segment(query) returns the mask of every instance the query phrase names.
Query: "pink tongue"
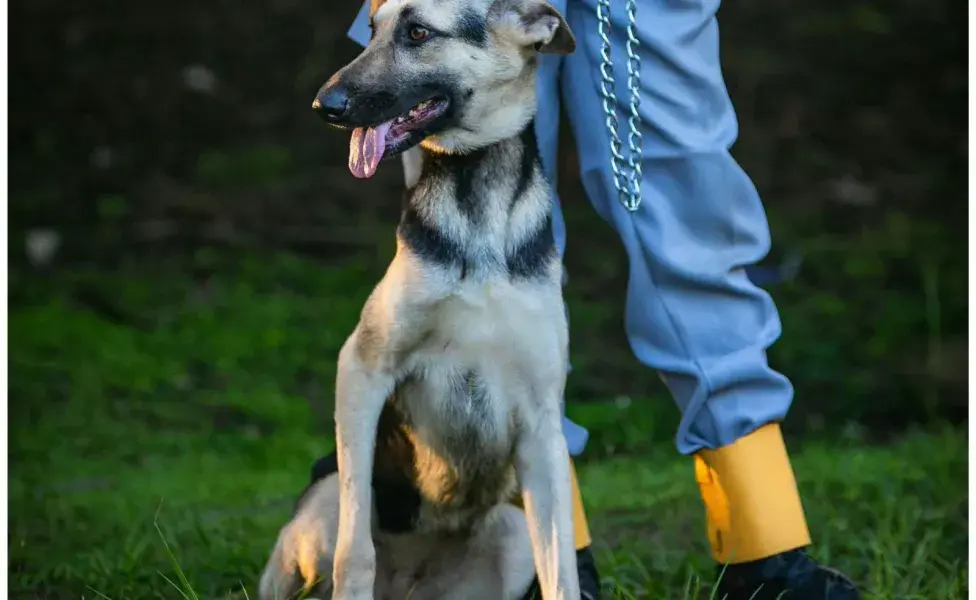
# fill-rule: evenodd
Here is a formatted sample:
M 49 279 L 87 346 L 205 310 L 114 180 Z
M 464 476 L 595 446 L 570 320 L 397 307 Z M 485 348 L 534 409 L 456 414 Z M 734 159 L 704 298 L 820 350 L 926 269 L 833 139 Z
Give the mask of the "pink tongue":
M 392 125 L 392 121 L 388 121 L 375 127 L 355 129 L 351 135 L 348 166 L 351 172 L 355 177 L 363 179 L 371 177 L 375 172 L 383 156 L 385 149 L 386 136 Z

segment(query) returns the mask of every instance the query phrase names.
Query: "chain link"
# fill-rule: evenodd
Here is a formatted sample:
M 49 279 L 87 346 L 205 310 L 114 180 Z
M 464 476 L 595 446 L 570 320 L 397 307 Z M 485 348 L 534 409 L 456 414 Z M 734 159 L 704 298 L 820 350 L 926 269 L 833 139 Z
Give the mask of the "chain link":
M 600 73 L 602 77 L 601 93 L 611 149 L 611 166 L 619 200 L 630 211 L 636 211 L 641 202 L 641 156 L 642 136 L 640 128 L 641 120 L 639 113 L 640 97 L 640 58 L 637 52 L 639 41 L 636 36 L 636 16 L 637 0 L 627 0 L 626 11 L 628 20 L 626 45 L 628 78 L 627 83 L 630 92 L 629 115 L 628 155 L 625 159 L 621 151 L 622 143 L 618 129 L 619 125 L 616 108 L 615 82 L 610 37 L 610 0 L 597 0 L 597 10 L 599 25 L 599 34 L 602 40 Z M 626 167 L 622 164 L 626 159 Z

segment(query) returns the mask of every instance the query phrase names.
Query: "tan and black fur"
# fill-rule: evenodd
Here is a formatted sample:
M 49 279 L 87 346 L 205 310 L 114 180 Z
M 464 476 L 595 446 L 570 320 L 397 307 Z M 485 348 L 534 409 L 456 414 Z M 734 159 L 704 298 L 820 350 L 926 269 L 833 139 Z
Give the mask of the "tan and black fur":
M 360 321 L 340 352 L 336 387 L 337 473 L 320 479 L 301 497 L 294 518 L 282 531 L 261 580 L 261 599 L 284 598 L 301 588 L 338 600 L 519 600 L 536 575 L 545 600 L 579 600 L 572 526 L 569 463 L 559 420 L 568 362 L 568 335 L 560 282 L 562 270 L 552 237 L 552 191 L 542 172 L 533 129 L 537 52 L 571 52 L 576 44 L 563 18 L 545 0 L 389 0 L 373 14 L 374 38 L 365 51 L 324 85 L 316 105 L 336 106 L 327 120 L 343 128 L 368 126 L 391 118 L 432 97 L 445 99 L 445 112 L 391 152 L 421 152 L 405 162 L 408 180 L 394 259 L 363 308 Z M 403 36 L 412 26 L 435 33 L 420 45 Z M 511 506 L 518 496 L 525 510 Z

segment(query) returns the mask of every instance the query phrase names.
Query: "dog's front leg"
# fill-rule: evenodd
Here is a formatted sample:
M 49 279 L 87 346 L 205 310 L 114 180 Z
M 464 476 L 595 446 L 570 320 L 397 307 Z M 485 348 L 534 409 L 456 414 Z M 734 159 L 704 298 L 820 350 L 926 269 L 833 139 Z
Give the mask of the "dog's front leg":
M 335 412 L 339 486 L 339 508 L 338 529 L 333 567 L 334 600 L 371 600 L 373 596 L 376 561 L 371 529 L 373 461 L 377 424 L 385 402 L 395 385 L 392 374 L 379 372 L 375 365 L 368 365 L 361 357 L 358 335 L 354 332 L 340 352 L 337 373 Z
M 561 431 L 559 409 L 562 386 L 558 386 L 559 394 L 551 394 L 538 409 L 539 414 L 530 416 L 528 426 L 520 435 L 516 455 L 516 469 L 527 519 L 535 564 L 544 600 L 578 600 L 580 596 L 573 535 L 571 486 L 568 450 Z

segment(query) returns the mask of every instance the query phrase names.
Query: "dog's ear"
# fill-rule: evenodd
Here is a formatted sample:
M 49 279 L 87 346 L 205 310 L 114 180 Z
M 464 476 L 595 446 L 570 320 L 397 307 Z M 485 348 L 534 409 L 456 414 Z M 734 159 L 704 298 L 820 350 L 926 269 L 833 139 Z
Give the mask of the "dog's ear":
M 527 48 L 531 47 L 541 53 L 570 54 L 575 50 L 576 43 L 575 37 L 564 18 L 547 0 L 494 0 L 488 12 L 488 21 L 490 25 L 510 32 L 518 43 Z

